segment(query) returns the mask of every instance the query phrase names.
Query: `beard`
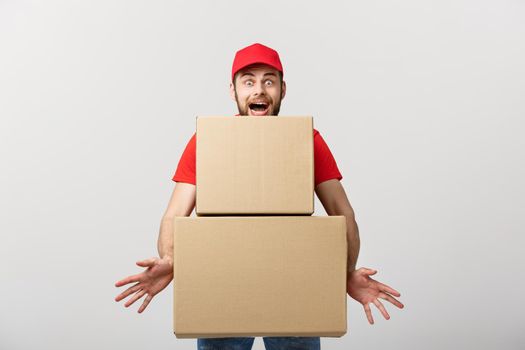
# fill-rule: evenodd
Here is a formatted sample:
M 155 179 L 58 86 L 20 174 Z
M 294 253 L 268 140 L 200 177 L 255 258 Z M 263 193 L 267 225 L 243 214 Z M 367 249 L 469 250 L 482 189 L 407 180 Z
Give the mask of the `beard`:
M 265 100 L 272 106 L 266 115 L 270 115 L 277 116 L 280 110 L 281 100 L 282 100 L 280 97 L 278 101 L 274 101 L 269 97 L 264 97 Z M 245 104 L 240 102 L 236 91 L 235 92 L 235 97 L 239 113 L 242 116 L 248 116 L 249 114 L 249 102 L 245 100 Z

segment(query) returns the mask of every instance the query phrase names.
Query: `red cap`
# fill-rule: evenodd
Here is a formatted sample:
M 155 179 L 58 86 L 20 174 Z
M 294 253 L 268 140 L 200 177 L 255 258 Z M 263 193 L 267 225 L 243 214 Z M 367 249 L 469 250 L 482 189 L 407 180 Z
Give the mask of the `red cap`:
M 239 50 L 236 54 L 233 62 L 232 71 L 232 81 L 233 81 L 235 74 L 240 70 L 250 65 L 257 63 L 269 65 L 279 71 L 283 74 L 283 70 L 281 62 L 278 53 L 274 50 L 268 47 L 258 43 L 256 43 Z

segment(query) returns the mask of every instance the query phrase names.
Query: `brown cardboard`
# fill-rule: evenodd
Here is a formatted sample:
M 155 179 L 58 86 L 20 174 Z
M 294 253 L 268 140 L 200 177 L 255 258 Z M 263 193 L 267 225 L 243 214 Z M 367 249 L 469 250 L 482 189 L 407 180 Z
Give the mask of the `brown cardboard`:
M 322 336 L 339 337 L 346 333 L 346 267 L 347 256 L 346 223 L 344 216 L 313 217 L 307 216 L 261 216 L 257 217 L 177 217 L 174 221 L 174 333 L 179 338 L 248 336 Z
M 198 216 L 211 215 L 253 215 L 268 214 L 311 215 L 314 210 L 314 173 L 313 140 L 313 117 L 287 117 L 267 116 L 263 117 L 237 116 L 235 117 L 197 117 L 196 164 L 196 212 Z

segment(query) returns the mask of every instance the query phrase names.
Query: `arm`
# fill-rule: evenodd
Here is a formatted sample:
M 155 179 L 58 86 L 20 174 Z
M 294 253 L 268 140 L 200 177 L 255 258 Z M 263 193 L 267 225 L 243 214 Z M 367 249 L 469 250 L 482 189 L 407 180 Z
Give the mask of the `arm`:
M 346 217 L 347 235 L 348 255 L 347 266 L 348 272 L 354 272 L 360 248 L 360 243 L 359 232 L 355 217 L 354 211 L 347 197 L 343 187 L 339 181 L 335 179 L 332 179 L 319 184 L 315 189 L 317 195 L 328 215 L 332 216 L 337 215 L 343 215 Z
M 161 291 L 170 283 L 173 278 L 173 219 L 177 216 L 189 216 L 193 210 L 195 203 L 195 185 L 184 183 L 177 183 L 174 189 L 167 208 L 162 218 L 157 245 L 160 259 L 156 257 L 136 262 L 138 266 L 146 268 L 143 272 L 135 275 L 129 276 L 117 282 L 115 287 L 120 287 L 128 284 L 135 283 L 115 298 L 117 302 L 135 293 L 125 304 L 127 308 L 145 295 L 147 295 L 138 311 L 140 313 L 144 311 L 155 295 Z
M 157 245 L 159 254 L 159 256 L 163 259 L 169 260 L 172 265 L 173 259 L 173 221 L 176 216 L 190 216 L 195 206 L 196 186 L 188 183 L 176 183 L 167 208 L 162 218 Z
M 366 268 L 355 269 L 360 246 L 360 241 L 358 227 L 355 218 L 354 212 L 349 202 L 343 187 L 338 180 L 333 179 L 324 182 L 318 185 L 315 190 L 328 215 L 345 215 L 347 224 L 348 257 L 347 266 L 348 270 L 347 279 L 347 293 L 354 299 L 362 304 L 366 315 L 370 324 L 374 323 L 369 303 L 372 303 L 380 310 L 385 319 L 391 318 L 383 305 L 378 299 L 380 298 L 386 300 L 399 308 L 403 308 L 405 306 L 392 296 L 400 297 L 400 293 L 390 287 L 371 278 L 377 271 Z

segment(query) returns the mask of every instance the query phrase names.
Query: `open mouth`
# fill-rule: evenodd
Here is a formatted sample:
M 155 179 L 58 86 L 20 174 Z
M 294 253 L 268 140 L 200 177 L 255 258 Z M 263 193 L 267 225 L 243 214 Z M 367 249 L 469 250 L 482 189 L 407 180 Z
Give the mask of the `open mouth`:
M 265 102 L 254 102 L 249 104 L 249 109 L 251 113 L 249 114 L 257 116 L 263 115 L 267 115 L 267 114 L 269 110 L 269 103 Z

